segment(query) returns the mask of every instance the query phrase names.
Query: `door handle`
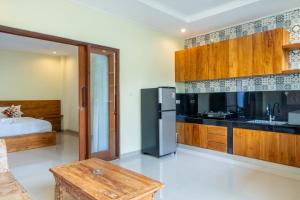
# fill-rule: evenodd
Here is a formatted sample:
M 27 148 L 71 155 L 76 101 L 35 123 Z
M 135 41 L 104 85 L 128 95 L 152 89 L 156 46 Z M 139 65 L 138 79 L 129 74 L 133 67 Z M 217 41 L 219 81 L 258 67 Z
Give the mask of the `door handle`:
M 84 86 L 80 89 L 82 90 L 81 94 L 82 96 L 82 100 L 81 105 L 82 107 L 86 107 L 87 105 L 86 98 L 87 100 L 86 93 L 86 86 Z

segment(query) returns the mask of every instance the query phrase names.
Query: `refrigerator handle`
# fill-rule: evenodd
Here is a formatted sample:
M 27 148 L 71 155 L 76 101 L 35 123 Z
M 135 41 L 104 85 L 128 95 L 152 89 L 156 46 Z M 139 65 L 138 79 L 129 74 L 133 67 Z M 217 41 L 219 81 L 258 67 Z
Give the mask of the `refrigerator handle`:
M 158 113 L 158 119 L 161 120 L 162 118 L 162 112 L 160 110 Z
M 158 88 L 158 103 L 162 104 L 162 88 Z

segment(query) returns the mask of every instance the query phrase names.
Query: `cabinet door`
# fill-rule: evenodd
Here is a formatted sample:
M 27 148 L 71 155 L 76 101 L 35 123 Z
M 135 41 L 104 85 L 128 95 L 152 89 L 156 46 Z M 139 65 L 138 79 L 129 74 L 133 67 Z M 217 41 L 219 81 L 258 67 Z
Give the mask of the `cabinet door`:
M 279 134 L 279 142 L 280 140 L 279 147 L 279 162 L 283 164 L 295 166 L 297 166 L 297 152 L 296 148 L 297 146 L 297 136 L 299 139 L 299 136 L 290 134 L 286 134 L 282 133 L 283 134 Z M 300 163 L 298 163 L 299 164 L 298 166 L 300 166 Z M 300 155 L 299 153 L 298 155 Z
M 196 77 L 197 70 L 198 52 L 198 48 L 196 47 L 194 48 L 190 48 L 185 50 L 185 81 L 193 81 L 197 80 Z
M 300 167 L 300 135 L 272 132 L 241 129 L 234 128 L 233 133 L 233 144 L 234 154 L 258 159 L 272 162 L 279 163 L 292 166 Z
M 282 72 L 282 70 L 286 68 L 288 64 L 287 52 L 282 49 L 283 44 L 285 44 L 288 40 L 288 34 L 283 28 L 257 33 L 252 36 L 253 40 L 253 51 L 254 55 L 253 60 L 253 75 L 277 74 Z
M 204 148 L 207 148 L 207 127 L 204 125 L 199 124 L 195 124 L 193 128 L 193 146 Z
M 252 36 L 244 36 L 235 39 L 229 40 L 229 78 L 253 76 L 252 75 L 253 57 Z
M 183 144 L 189 145 L 193 145 L 193 128 L 194 124 L 189 123 L 185 123 L 184 128 L 184 140 Z
M 184 55 L 186 55 L 186 51 L 184 50 L 179 51 L 175 52 L 175 81 L 178 82 L 184 82 L 185 80 L 185 65 L 186 61 L 185 60 L 186 56 Z
M 227 150 L 227 128 L 225 127 L 217 126 L 213 126 L 209 125 L 208 127 L 207 125 L 207 147 L 208 149 L 224 152 L 228 151 Z
M 217 78 L 221 79 L 228 78 L 229 78 L 229 40 L 225 40 L 225 41 L 218 42 L 217 45 L 219 46 L 218 49 L 219 51 L 217 55 L 217 64 L 218 72 Z
M 261 147 L 260 148 L 261 150 L 260 155 L 260 159 L 277 163 L 279 163 L 279 133 L 263 131 L 261 132 L 260 133 L 260 143 Z
M 208 59 L 209 63 L 209 79 L 217 79 L 228 78 L 229 76 L 229 41 L 227 40 L 225 41 L 219 42 L 208 45 L 209 51 L 209 55 Z
M 176 127 L 177 139 L 177 143 L 183 144 L 184 142 L 184 127 L 185 123 L 180 122 L 176 122 Z
M 234 128 L 233 133 L 233 152 L 235 155 L 239 155 L 248 157 L 253 158 L 260 159 L 261 155 L 261 135 L 259 131 L 248 130 L 244 129 L 238 129 Z
M 199 46 L 198 49 L 198 63 L 196 77 L 197 80 L 208 80 L 209 78 L 209 71 L 208 73 L 209 65 L 209 49 L 208 45 L 203 45 L 205 46 Z

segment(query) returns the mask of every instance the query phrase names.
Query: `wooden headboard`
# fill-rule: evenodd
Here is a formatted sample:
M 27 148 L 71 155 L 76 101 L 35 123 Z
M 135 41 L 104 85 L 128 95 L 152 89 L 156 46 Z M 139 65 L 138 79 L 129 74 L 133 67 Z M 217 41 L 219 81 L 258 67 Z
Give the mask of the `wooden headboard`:
M 24 114 L 23 117 L 30 117 L 47 120 L 51 123 L 54 131 L 60 131 L 61 129 L 61 101 L 59 100 L 13 100 L 11 101 L 0 101 L 0 107 L 2 107 L 14 105 L 21 105 L 21 110 Z

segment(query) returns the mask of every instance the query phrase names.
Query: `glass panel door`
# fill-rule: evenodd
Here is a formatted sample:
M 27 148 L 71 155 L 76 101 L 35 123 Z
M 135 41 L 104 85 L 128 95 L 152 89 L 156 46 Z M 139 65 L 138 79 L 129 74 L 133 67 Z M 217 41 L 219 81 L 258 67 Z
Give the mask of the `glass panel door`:
M 89 131 L 89 157 L 98 157 L 107 160 L 111 160 L 115 158 L 115 82 L 114 73 L 114 54 L 105 51 L 101 51 L 97 49 L 92 48 L 90 54 L 89 87 L 89 114 L 90 118 Z

